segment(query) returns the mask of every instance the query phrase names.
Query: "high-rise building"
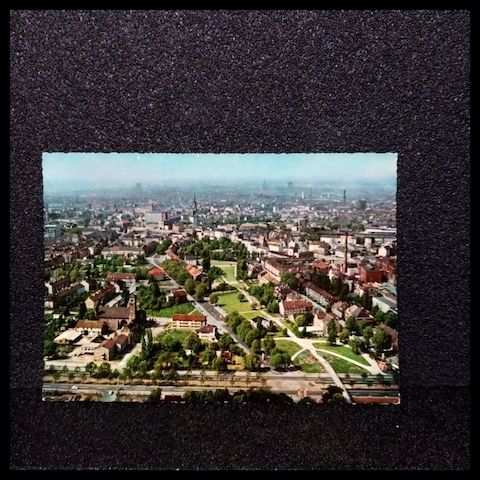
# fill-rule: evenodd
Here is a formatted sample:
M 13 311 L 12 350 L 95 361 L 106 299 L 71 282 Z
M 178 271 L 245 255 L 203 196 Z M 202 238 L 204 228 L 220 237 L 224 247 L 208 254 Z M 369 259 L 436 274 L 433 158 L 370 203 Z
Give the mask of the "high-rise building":
M 291 181 L 290 180 L 287 184 L 288 189 L 291 190 L 293 189 L 293 182 Z
M 346 197 L 347 199 L 346 194 L 346 189 L 344 189 L 343 192 L 343 204 L 346 204 Z

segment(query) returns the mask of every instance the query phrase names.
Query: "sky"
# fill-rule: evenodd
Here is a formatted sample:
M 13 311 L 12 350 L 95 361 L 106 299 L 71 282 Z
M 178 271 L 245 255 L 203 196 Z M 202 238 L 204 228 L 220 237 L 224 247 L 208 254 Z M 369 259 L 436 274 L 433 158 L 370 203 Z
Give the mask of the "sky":
M 132 186 L 137 182 L 149 185 L 199 181 L 216 183 L 220 182 L 231 183 L 243 181 L 264 181 L 271 182 L 288 180 L 303 181 L 396 182 L 396 173 L 397 153 L 341 153 L 235 154 L 175 154 L 99 153 L 43 153 L 44 187 L 83 187 L 103 185 L 108 186 Z

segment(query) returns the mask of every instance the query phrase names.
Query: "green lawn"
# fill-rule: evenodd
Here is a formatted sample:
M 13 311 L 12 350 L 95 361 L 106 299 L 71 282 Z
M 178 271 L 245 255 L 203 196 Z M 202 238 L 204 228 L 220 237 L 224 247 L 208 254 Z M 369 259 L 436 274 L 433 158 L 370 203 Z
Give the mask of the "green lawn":
M 354 354 L 350 348 L 344 345 L 336 345 L 334 346 L 330 345 L 326 342 L 316 342 L 312 344 L 316 349 L 320 348 L 330 352 L 334 352 L 356 361 L 364 365 L 369 366 L 368 361 L 361 356 Z
M 244 312 L 240 311 L 239 313 L 245 318 L 249 320 L 251 320 L 255 318 L 256 317 L 266 318 L 262 311 L 252 311 Z
M 216 260 L 212 260 L 211 263 L 212 266 L 218 266 L 224 271 L 226 279 L 229 281 L 236 281 L 236 262 L 220 261 Z
M 303 348 L 294 342 L 289 340 L 275 340 L 276 346 L 278 348 L 287 353 L 291 356 L 295 355 L 294 354 L 302 349 Z
M 167 307 L 159 310 L 147 310 L 147 316 L 164 317 L 171 317 L 175 314 L 182 314 L 191 313 L 193 309 L 193 305 L 190 303 L 185 303 L 183 304 L 175 305 L 171 307 Z
M 320 373 L 324 371 L 323 366 L 313 357 L 309 351 L 304 351 L 297 356 L 294 361 L 294 365 L 298 366 L 303 371 L 307 373 Z
M 181 342 L 183 341 L 183 339 L 191 332 L 188 330 L 168 330 L 168 331 L 160 333 L 161 334 L 155 338 L 166 336 L 164 337 L 170 337 Z
M 218 305 L 225 309 L 227 313 L 231 313 L 235 311 L 239 312 L 254 312 L 250 307 L 249 301 L 240 302 L 237 297 L 239 291 L 233 291 L 228 293 L 223 294 L 219 294 Z
M 330 364 L 337 373 L 361 373 L 365 370 L 357 366 L 346 360 L 340 359 L 340 358 L 328 355 L 325 355 L 321 352 L 319 352 Z

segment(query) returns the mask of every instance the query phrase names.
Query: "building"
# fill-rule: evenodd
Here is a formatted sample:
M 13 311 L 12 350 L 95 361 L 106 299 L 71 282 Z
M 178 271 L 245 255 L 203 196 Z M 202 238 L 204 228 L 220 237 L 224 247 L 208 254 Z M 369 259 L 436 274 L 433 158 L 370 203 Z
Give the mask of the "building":
M 116 352 L 116 345 L 115 340 L 111 338 L 102 342 L 94 351 L 94 361 L 108 361 L 112 359 Z
M 341 319 L 345 319 L 345 312 L 350 305 L 346 302 L 344 302 L 338 301 L 332 305 L 332 313 L 337 317 Z
M 216 340 L 216 332 L 217 330 L 215 326 L 207 324 L 197 330 L 197 333 L 200 339 L 205 340 L 211 341 L 212 342 Z
M 75 325 L 74 330 L 84 335 L 90 335 L 94 334 L 99 335 L 105 334 L 108 330 L 108 326 L 106 322 L 102 320 L 78 320 Z
M 159 280 L 160 281 L 165 279 L 166 273 L 164 269 L 160 267 L 154 267 L 149 270 L 148 271 L 148 275 L 153 277 L 155 280 Z
M 311 325 L 306 327 L 307 331 L 323 336 L 327 335 L 328 324 L 331 319 L 336 320 L 332 314 L 323 312 L 318 310 L 314 316 L 312 327 Z
M 361 264 L 359 267 L 359 277 L 361 281 L 371 283 L 381 283 L 383 275 L 382 276 L 382 271 L 370 265 L 366 264 Z
M 388 311 L 392 311 L 393 313 L 397 313 L 397 302 L 384 296 L 381 296 L 377 297 L 372 297 L 372 306 L 377 306 L 382 312 L 387 313 Z
M 193 265 L 187 263 L 184 265 L 187 271 L 193 279 L 193 280 L 197 280 L 200 279 L 202 275 L 202 271 L 200 269 Z
M 106 277 L 107 281 L 114 282 L 122 281 L 126 283 L 124 284 L 130 285 L 136 282 L 138 276 L 134 273 L 125 273 L 113 272 L 109 272 Z
M 98 319 L 106 322 L 110 330 L 116 331 L 126 325 L 129 325 L 133 322 L 142 322 L 145 317 L 145 312 L 137 309 L 136 299 L 135 295 L 131 294 L 129 300 L 127 307 L 100 307 L 99 310 Z
M 103 301 L 105 301 L 112 297 L 116 292 L 116 287 L 112 284 L 107 284 L 104 288 L 90 295 L 85 302 L 87 309 L 96 309 L 99 304 Z
M 53 339 L 54 343 L 62 345 L 70 345 L 75 343 L 82 337 L 82 333 L 78 331 L 75 329 L 67 329 L 56 337 Z
M 333 296 L 329 293 L 322 289 L 316 285 L 310 282 L 306 285 L 305 290 L 306 295 L 324 307 L 327 307 L 333 300 Z
M 313 306 L 311 302 L 303 299 L 297 300 L 291 300 L 287 301 L 287 300 L 280 302 L 279 307 L 279 311 L 282 316 L 287 317 L 290 315 L 304 314 L 312 310 Z
M 352 305 L 345 310 L 345 319 L 348 319 L 349 317 L 353 317 L 357 320 L 369 320 L 373 319 L 369 312 L 362 307 L 357 305 Z
M 76 295 L 78 295 L 84 292 L 83 284 L 76 283 L 67 288 L 60 291 L 55 294 L 46 296 L 44 303 L 45 308 L 49 308 L 53 309 L 61 306 L 68 305 Z
M 53 295 L 57 294 L 57 293 L 66 288 L 70 285 L 71 282 L 69 277 L 64 277 L 52 282 L 46 282 L 45 284 L 48 294 Z
M 196 330 L 200 329 L 205 326 L 207 322 L 206 320 L 206 316 L 199 314 L 174 314 L 172 318 L 172 324 L 173 328 L 178 329 L 192 329 Z
M 166 296 L 167 300 L 172 300 L 176 303 L 186 303 L 188 300 L 188 295 L 186 291 L 182 289 L 178 289 L 172 291 Z

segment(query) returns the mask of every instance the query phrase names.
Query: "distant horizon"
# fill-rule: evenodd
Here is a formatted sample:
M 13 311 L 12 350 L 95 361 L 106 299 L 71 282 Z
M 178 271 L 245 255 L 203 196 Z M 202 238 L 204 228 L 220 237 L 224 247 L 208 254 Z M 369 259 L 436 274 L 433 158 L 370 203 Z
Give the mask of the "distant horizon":
M 97 188 L 119 188 L 132 187 L 137 183 L 150 187 L 189 185 L 194 183 L 208 186 L 263 183 L 278 185 L 290 182 L 313 185 L 326 183 L 351 185 L 370 184 L 396 184 L 396 173 L 397 153 L 299 153 L 277 154 L 264 153 L 228 154 L 172 154 L 106 153 L 56 153 L 43 153 L 43 176 L 45 190 L 89 190 Z

